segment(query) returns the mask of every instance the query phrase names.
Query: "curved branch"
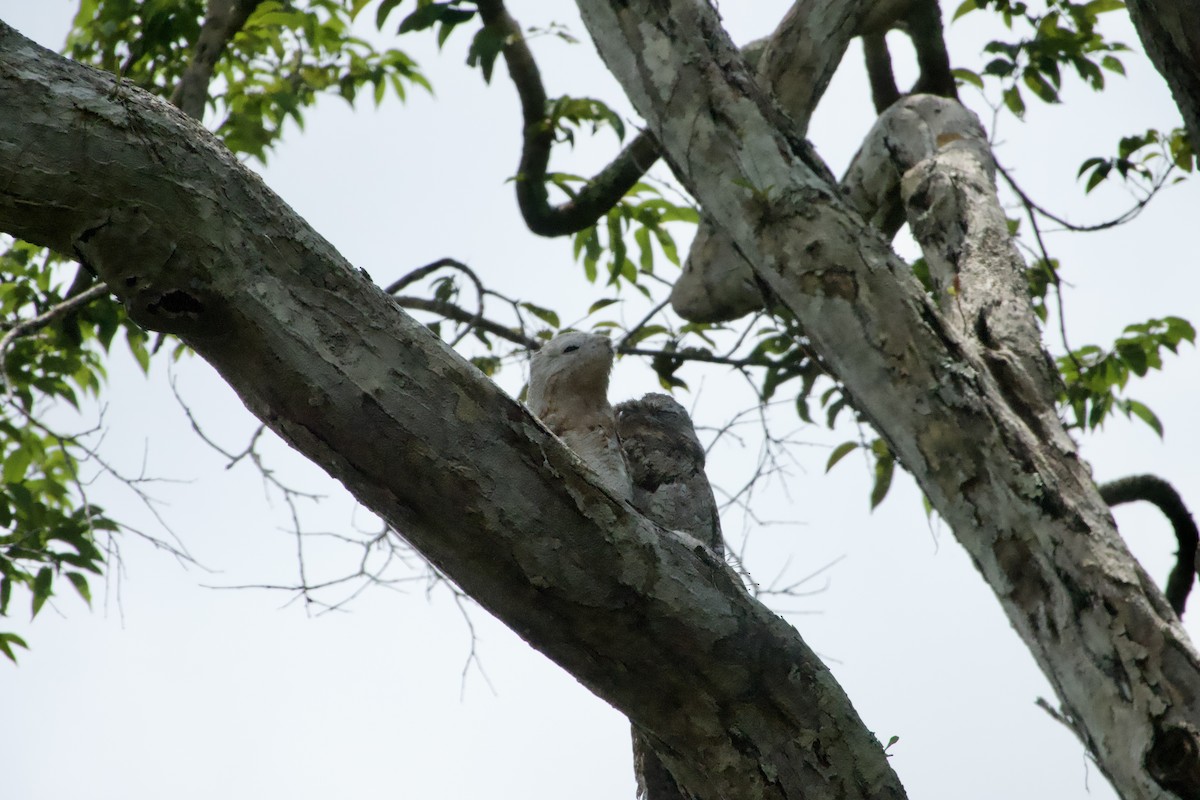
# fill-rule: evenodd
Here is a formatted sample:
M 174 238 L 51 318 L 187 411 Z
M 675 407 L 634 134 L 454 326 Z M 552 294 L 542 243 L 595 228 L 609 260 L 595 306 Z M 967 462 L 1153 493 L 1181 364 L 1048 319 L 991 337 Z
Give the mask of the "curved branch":
M 909 94 L 932 94 L 957 100 L 957 87 L 952 71 L 948 52 L 946 48 L 939 4 L 934 0 L 917 0 L 912 6 L 904 22 L 903 28 L 913 42 L 919 69 L 919 77 Z
M 1181 497 L 1170 483 L 1155 475 L 1145 474 L 1130 476 L 1099 485 L 1101 496 L 1110 507 L 1134 501 L 1145 501 L 1153 504 L 1166 516 L 1172 526 L 1178 545 L 1177 561 L 1169 576 L 1164 592 L 1176 614 L 1182 617 L 1196 575 L 1200 570 L 1200 563 L 1197 559 L 1200 552 L 1200 535 L 1196 523 Z
M 862 37 L 865 62 L 874 106 L 877 114 L 881 114 L 902 97 L 897 85 L 892 67 L 891 57 L 884 33 L 864 33 Z
M 536 62 L 518 23 L 508 12 L 501 0 L 479 0 L 478 7 L 483 23 L 500 31 L 505 42 L 502 53 L 521 102 L 524 130 L 522 154 L 515 182 L 518 204 L 526 224 L 533 233 L 548 237 L 567 235 L 587 228 L 620 201 L 660 156 L 657 144 L 649 133 L 640 132 L 610 164 L 594 176 L 574 197 L 558 206 L 550 205 L 546 179 L 554 133 L 546 115 L 548 99 Z
M 242 28 L 261 0 L 209 0 L 206 16 L 193 52 L 192 58 L 170 98 L 171 102 L 191 117 L 198 119 L 202 117 L 214 68 L 220 56 L 229 42 Z

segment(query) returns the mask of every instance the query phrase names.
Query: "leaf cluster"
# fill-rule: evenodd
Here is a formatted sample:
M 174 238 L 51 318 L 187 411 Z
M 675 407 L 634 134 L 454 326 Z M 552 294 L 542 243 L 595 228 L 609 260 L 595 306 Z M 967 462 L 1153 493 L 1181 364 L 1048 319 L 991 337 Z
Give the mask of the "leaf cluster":
M 1151 370 L 1163 369 L 1162 351 L 1176 353 L 1181 342 L 1195 343 L 1196 331 L 1190 323 L 1178 317 L 1172 316 L 1127 326 L 1111 348 L 1106 349 L 1093 345 L 1082 346 L 1057 360 L 1064 386 L 1060 399 L 1070 411 L 1073 418 L 1070 426 L 1089 430 L 1098 428 L 1113 411 L 1120 411 L 1127 417 L 1136 417 L 1147 423 L 1161 438 L 1164 428 L 1155 414 L 1141 402 L 1121 395 L 1131 376 L 1143 377 Z
M 1164 133 L 1151 128 L 1142 133 L 1124 137 L 1119 141 L 1115 157 L 1093 157 L 1084 161 L 1078 171 L 1078 178 L 1087 175 L 1085 191 L 1089 193 L 1108 178 L 1115 171 L 1122 179 L 1139 178 L 1151 191 L 1162 183 L 1166 170 L 1176 168 L 1190 174 L 1194 169 L 1196 158 L 1184 129 L 1178 128 Z
M 965 69 L 954 70 L 958 80 L 983 88 L 985 77 L 1000 81 L 1004 105 L 1018 118 L 1024 115 L 1026 107 L 1022 86 L 1044 103 L 1059 103 L 1063 68 L 1070 68 L 1093 89 L 1099 91 L 1105 88 L 1104 71 L 1125 75 L 1124 65 L 1115 54 L 1130 50 L 1125 44 L 1107 40 L 1098 29 L 1100 14 L 1125 9 L 1122 0 L 1092 0 L 1086 3 L 1076 3 L 1069 0 L 1047 0 L 1036 10 L 1020 0 L 964 0 L 953 15 L 955 20 L 975 10 L 989 9 L 995 12 L 1010 31 L 1019 22 L 1026 35 L 1014 40 L 992 40 L 983 50 L 993 58 L 978 72 Z
M 398 48 L 378 49 L 352 32 L 352 24 L 369 0 L 270 0 L 260 3 L 241 30 L 231 40 L 216 65 L 209 93 L 208 108 L 219 122 L 217 132 L 231 150 L 265 161 L 269 150 L 277 144 L 288 119 L 303 128 L 305 111 L 323 94 L 338 95 L 353 105 L 362 91 L 368 87 L 377 106 L 390 90 L 403 100 L 410 85 L 432 88 L 413 60 Z M 167 98 L 178 85 L 191 59 L 206 4 L 199 0 L 82 0 L 66 49 L 73 59 L 117 73 L 140 88 Z
M 114 301 L 97 302 L 12 340 L 1 354 L 4 392 L 0 413 L 0 563 L 0 616 L 7 616 L 15 588 L 29 591 L 34 616 L 54 593 L 57 579 L 64 576 L 84 599 L 91 602 L 87 574 L 100 574 L 104 561 L 96 533 L 117 531 L 116 523 L 84 498 L 78 469 L 89 454 L 75 438 L 58 435 L 40 422 L 45 410 L 62 401 L 78 409 L 81 395 L 97 397 L 105 377 L 102 360 L 120 331 L 143 368 L 149 362 L 146 334 L 126 320 L 122 307 Z M 0 326 L 8 335 L 63 301 L 62 262 L 25 242 L 12 242 L 0 257 Z M 0 632 L 0 652 L 13 659 L 12 645 L 26 646 L 16 634 Z
M 649 289 L 639 281 L 640 277 L 653 275 L 655 268 L 655 244 L 670 263 L 678 267 L 680 263 L 678 249 L 667 223 L 698 223 L 699 215 L 694 206 L 672 202 L 650 183 L 639 182 L 602 219 L 572 236 L 573 257 L 582 263 L 586 279 L 595 284 L 603 269 L 608 286 L 619 286 L 624 283 L 637 289 L 649 298 Z M 569 197 L 575 197 L 575 187 L 587 181 L 584 177 L 563 173 L 549 173 L 546 179 Z M 637 262 L 631 259 L 626 234 L 632 235 L 637 251 Z

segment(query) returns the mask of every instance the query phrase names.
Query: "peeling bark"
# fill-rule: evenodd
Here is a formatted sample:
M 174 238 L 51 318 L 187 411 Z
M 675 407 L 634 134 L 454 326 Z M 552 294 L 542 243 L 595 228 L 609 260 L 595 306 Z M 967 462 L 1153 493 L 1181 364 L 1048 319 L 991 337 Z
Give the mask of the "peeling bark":
M 251 411 L 407 537 L 428 559 L 491 612 L 655 738 L 656 750 L 690 792 L 701 798 L 899 798 L 905 795 L 877 740 L 866 730 L 839 686 L 790 625 L 745 593 L 707 549 L 656 526 L 602 488 L 596 476 L 530 415 L 354 269 L 199 125 L 168 104 L 36 46 L 0 22 L 0 108 L 21 108 L 21 114 L 0 113 L 0 230 L 81 258 L 105 280 L 141 325 L 179 334 L 229 382 Z
M 803 143 L 762 93 L 707 4 L 675 0 L 668 2 L 579 0 L 581 12 L 602 56 L 654 133 L 673 169 L 782 303 L 799 319 L 818 354 L 830 363 L 856 403 L 878 429 L 969 553 L 1057 693 L 1066 717 L 1124 799 L 1200 794 L 1185 764 L 1157 754 L 1186 752 L 1200 741 L 1200 659 L 1167 603 L 1127 551 L 1087 470 L 1060 426 L 1051 431 L 1038 424 L 1053 413 L 1044 407 L 1022 408 L 988 363 L 975 332 L 960 329 L 929 302 L 908 268 L 839 196 Z M 1149 766 L 1174 765 L 1170 774 Z

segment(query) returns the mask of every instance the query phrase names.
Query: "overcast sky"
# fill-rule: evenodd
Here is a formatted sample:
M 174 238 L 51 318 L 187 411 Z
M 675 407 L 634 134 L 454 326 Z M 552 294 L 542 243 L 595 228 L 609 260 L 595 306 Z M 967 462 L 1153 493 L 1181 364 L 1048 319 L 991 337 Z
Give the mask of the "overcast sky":
M 17 668 L 0 664 L 0 795 L 21 800 L 156 800 L 372 797 L 616 798 L 634 796 L 627 721 L 475 606 L 462 610 L 443 586 L 427 594 L 423 582 L 365 592 L 342 613 L 312 616 L 282 592 L 207 587 L 295 582 L 298 565 L 286 507 L 246 463 L 233 467 L 196 437 L 171 391 L 163 359 L 147 381 L 121 356 L 114 360 L 103 408 L 88 412 L 108 429 L 101 451 L 125 472 L 167 479 L 144 487 L 160 501 L 155 509 L 201 565 L 188 567 L 132 535 L 122 537 L 123 568 L 88 608 L 64 592 L 31 625 L 19 608 L 2 623 L 32 644 Z M 1052 692 L 949 530 L 925 517 L 911 480 L 900 477 L 883 506 L 869 514 L 867 466 L 849 460 L 825 476 L 829 449 L 859 432 L 801 426 L 785 407 L 775 421 L 799 439 L 788 475 L 761 488 L 754 505 L 760 525 L 732 512 L 724 524 L 735 548 L 749 532 L 748 564 L 758 583 L 801 578 L 841 558 L 807 587 L 823 591 L 774 604 L 828 662 L 868 725 L 883 739 L 897 734 L 893 763 L 912 798 L 1111 798 L 1113 793 L 1072 735 L 1034 704 Z M 462 63 L 469 36 L 460 32 L 438 53 L 424 37 L 401 41 L 430 77 L 437 96 L 413 91 L 408 102 L 351 110 L 339 99 L 325 99 L 261 170 L 268 184 L 357 265 L 385 284 L 414 267 L 447 255 L 471 264 L 490 285 L 573 316 L 596 299 L 565 243 L 531 237 L 518 218 L 509 183 L 519 149 L 519 111 L 502 67 L 490 87 Z M 1053 235 L 1050 244 L 1064 266 L 1070 344 L 1110 343 L 1127 323 L 1173 314 L 1200 321 L 1194 224 L 1200 191 L 1193 182 L 1173 188 L 1131 226 L 1091 236 Z M 1117 138 L 1149 127 L 1171 128 L 1179 118 L 1161 80 L 1138 54 L 1128 54 L 1128 76 L 1099 98 L 1068 77 L 1063 107 L 1033 106 L 1024 125 L 1003 117 L 998 155 L 1036 198 L 1081 222 L 1101 220 L 1130 203 L 1121 189 L 1103 187 L 1085 199 L 1074 174 L 1083 158 L 1114 152 Z M 1200 505 L 1200 430 L 1194 397 L 1200 360 L 1189 346 L 1167 369 L 1130 387 L 1167 425 L 1164 441 L 1142 424 L 1116 419 L 1081 443 L 1100 481 L 1146 471 L 1168 478 L 1195 508 Z M 549 37 L 535 41 L 551 92 L 602 97 L 627 112 L 628 105 L 597 59 L 571 5 L 512 1 L 510 10 L 526 26 L 564 22 L 585 41 L 574 48 Z M 873 119 L 856 47 L 813 120 L 812 139 L 836 173 L 843 169 Z M 190 358 L 174 368 L 179 390 L 205 430 L 230 451 L 241 450 L 254 425 L 233 393 L 200 361 Z M 328 496 L 321 504 L 301 503 L 306 530 L 340 532 L 373 524 L 334 484 L 278 443 L 266 446 L 273 466 L 286 482 Z M 61 47 L 75 4 L 67 0 L 0 0 L 0 18 L 52 49 Z M 1168 528 L 1153 510 L 1124 507 L 1116 512 L 1123 533 L 1154 578 L 1164 582 L 1174 549 Z M 684 398 L 702 426 L 720 426 L 749 400 L 720 370 L 685 372 L 695 391 Z M 721 6 L 736 41 L 768 34 L 788 4 L 758 0 Z M 709 463 L 714 483 L 737 488 L 752 470 L 758 445 L 750 427 L 742 444 L 726 439 Z M 90 492 L 112 515 L 158 536 L 169 535 L 130 491 L 100 478 Z M 352 571 L 354 550 L 315 539 L 305 553 L 311 578 Z M 975 13 L 949 29 L 955 64 L 979 66 L 984 16 Z M 588 174 L 614 150 L 611 136 L 558 156 L 557 169 Z M 649 370 L 627 358 L 616 369 L 612 396 L 619 399 L 655 389 Z M 1110 14 L 1111 35 L 1136 45 L 1126 19 Z M 991 129 L 992 115 L 977 93 L 964 96 Z M 515 395 L 524 377 L 514 368 L 500 382 Z M 1200 601 L 1194 599 L 1188 630 L 1200 635 Z M 637 320 L 634 301 L 613 310 Z

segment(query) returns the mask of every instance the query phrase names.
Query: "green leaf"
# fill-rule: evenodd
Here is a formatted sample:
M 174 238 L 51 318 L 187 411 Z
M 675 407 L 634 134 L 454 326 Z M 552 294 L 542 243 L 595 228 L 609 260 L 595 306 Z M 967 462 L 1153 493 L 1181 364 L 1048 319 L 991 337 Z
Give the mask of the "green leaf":
M 1125 76 L 1126 72 L 1122 62 L 1114 56 L 1107 55 L 1101 58 L 1101 66 L 1112 72 Z
M 8 483 L 20 483 L 24 480 L 27 471 L 33 459 L 33 453 L 26 447 L 17 447 L 5 460 L 3 470 L 3 482 Z
M 976 0 L 964 0 L 955 11 L 952 17 L 952 21 L 956 20 L 967 14 L 980 8 Z
M 1106 163 L 1105 159 L 1095 157 L 1085 160 L 1081 165 L 1077 173 L 1077 178 L 1081 176 L 1090 169 L 1092 169 L 1102 164 Z
M 1135 400 L 1128 400 L 1126 404 L 1127 410 L 1147 424 L 1162 438 L 1164 434 L 1163 426 L 1161 422 L 1153 412 L 1146 406 L 1140 402 Z
M 76 590 L 80 595 L 90 606 L 91 602 L 91 595 L 86 577 L 80 573 L 74 572 L 66 572 L 67 577 L 73 585 Z
M 635 346 L 641 342 L 653 336 L 669 333 L 668 329 L 661 325 L 645 325 L 629 334 L 626 340 L 626 346 Z
M 1055 104 L 1059 102 L 1058 94 L 1056 90 L 1045 78 L 1040 72 L 1030 69 L 1025 71 L 1023 78 L 1025 83 L 1034 93 L 1040 99 L 1047 103 Z
M 619 298 L 604 298 L 593 303 L 589 308 L 587 314 L 590 315 L 598 311 L 615 303 L 619 302 Z
M 433 3 L 419 8 L 407 16 L 401 23 L 397 32 L 401 34 L 425 29 L 431 27 L 442 19 L 443 14 L 448 10 L 446 3 Z
M 1019 89 L 1014 85 L 1004 90 L 1002 96 L 1004 104 L 1013 114 L 1019 118 L 1024 116 L 1026 108 Z
M 840 398 L 827 407 L 827 427 L 833 428 L 840 413 L 843 410 L 848 406 L 846 398 Z
M 552 310 L 544 308 L 528 302 L 523 302 L 519 305 L 554 328 L 558 329 L 561 325 L 558 314 Z
M 952 74 L 958 83 L 972 85 L 979 89 L 983 89 L 984 84 L 981 76 L 977 73 L 971 70 L 963 68 L 952 69 Z
M 43 567 L 38 573 L 34 580 L 32 588 L 33 595 L 32 600 L 32 617 L 36 616 L 46 601 L 52 594 L 51 588 L 53 575 L 51 567 Z
M 1177 343 L 1184 340 L 1194 344 L 1196 336 L 1196 331 L 1192 324 L 1185 319 L 1173 316 L 1167 316 L 1163 320 L 1167 327 L 1167 335 L 1169 339 Z
M 486 25 L 476 33 L 468 52 L 467 64 L 472 67 L 477 66 L 481 68 L 485 82 L 490 83 L 495 60 L 502 51 L 506 41 L 505 35 L 500 30 Z
M 834 465 L 844 458 L 848 454 L 860 446 L 859 442 L 851 441 L 847 441 L 837 446 L 832 452 L 825 466 L 825 472 L 828 473 Z
M 0 652 L 2 652 L 11 660 L 15 663 L 17 659 L 11 648 L 11 645 L 16 645 L 28 650 L 28 646 L 24 640 L 16 634 L 8 633 L 0 633 Z
M 399 5 L 402 0 L 383 0 L 378 9 L 376 15 L 376 25 L 377 29 L 382 30 L 387 18 L 394 9 Z
M 1125 363 L 1137 376 L 1142 377 L 1146 375 L 1150 367 L 1148 355 L 1139 342 L 1118 341 L 1116 345 L 1116 352 Z
M 875 464 L 875 480 L 870 497 L 871 509 L 874 510 L 883 500 L 889 491 L 894 472 L 894 458 L 889 451 L 886 455 L 877 457 Z
M 1085 193 L 1089 193 L 1107 177 L 1112 167 L 1112 162 L 1106 161 L 1094 170 L 1088 180 L 1085 187 Z

